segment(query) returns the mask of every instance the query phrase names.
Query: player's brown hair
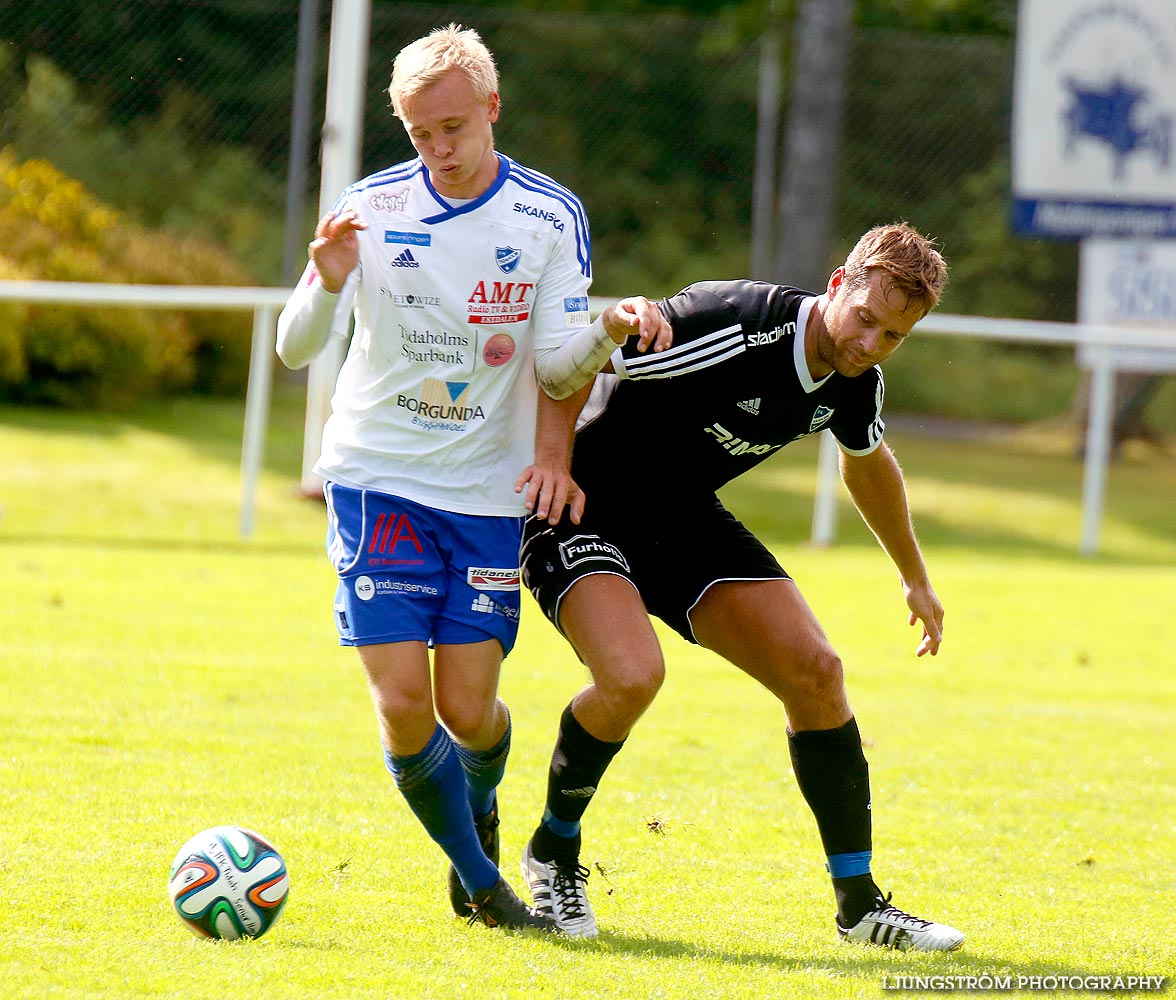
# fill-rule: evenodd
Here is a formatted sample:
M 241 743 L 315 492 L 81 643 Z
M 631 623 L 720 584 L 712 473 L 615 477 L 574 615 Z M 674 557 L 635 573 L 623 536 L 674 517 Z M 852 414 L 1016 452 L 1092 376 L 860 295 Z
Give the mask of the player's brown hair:
M 388 92 L 396 116 L 403 119 L 405 101 L 432 84 L 451 69 L 456 68 L 464 72 L 479 99 L 483 101 L 498 90 L 498 73 L 493 57 L 476 30 L 452 23 L 445 27 L 436 28 L 429 34 L 405 46 L 396 56 Z
M 885 290 L 888 295 L 892 289 L 905 296 L 907 305 L 903 308 L 919 308 L 923 317 L 936 306 L 947 283 L 947 264 L 935 245 L 935 240 L 924 236 L 905 222 L 876 226 L 861 237 L 845 261 L 844 270 L 846 287 L 852 288 L 868 282 L 871 270 L 883 271 L 886 276 Z

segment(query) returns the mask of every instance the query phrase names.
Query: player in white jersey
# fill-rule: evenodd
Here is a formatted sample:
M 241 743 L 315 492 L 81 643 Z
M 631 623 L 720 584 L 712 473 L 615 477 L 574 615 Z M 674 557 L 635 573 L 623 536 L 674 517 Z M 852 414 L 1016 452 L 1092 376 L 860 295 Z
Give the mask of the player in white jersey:
M 334 615 L 342 644 L 357 646 L 375 705 L 387 767 L 413 811 L 451 860 L 449 891 L 454 911 L 493 926 L 554 928 L 551 920 L 522 904 L 498 871 L 497 794 L 510 746 L 510 713 L 496 694 L 500 667 L 517 634 L 520 600 L 518 548 L 524 511 L 558 522 L 566 506 L 578 521 L 584 500 L 568 473 L 572 424 L 587 383 L 617 345 L 635 333 L 641 349 L 666 347 L 670 327 L 645 300 L 631 300 L 590 324 L 587 294 L 591 276 L 590 236 L 582 204 L 568 189 L 495 151 L 492 128 L 500 109 L 494 60 L 474 31 L 451 25 L 408 45 L 396 58 L 388 94 L 419 156 L 354 183 L 320 222 L 308 250 L 311 262 L 279 319 L 278 353 L 290 368 L 306 365 L 353 314 L 356 328 L 336 386 L 315 472 L 323 477 L 328 510 L 328 554 L 339 576 Z

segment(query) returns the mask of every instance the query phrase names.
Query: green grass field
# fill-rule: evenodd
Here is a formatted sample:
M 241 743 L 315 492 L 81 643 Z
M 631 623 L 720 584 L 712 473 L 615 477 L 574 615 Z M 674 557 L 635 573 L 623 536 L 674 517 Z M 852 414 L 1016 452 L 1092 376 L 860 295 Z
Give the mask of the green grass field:
M 812 441 L 790 447 L 725 498 L 769 542 L 804 590 L 846 662 L 851 697 L 868 746 L 874 788 L 876 877 L 902 907 L 964 928 L 969 940 L 953 955 L 897 954 L 839 945 L 816 831 L 790 774 L 781 711 L 753 682 L 665 631 L 669 676 L 663 692 L 617 760 L 586 819 L 584 858 L 602 935 L 595 943 L 505 934 L 454 920 L 444 894 L 444 859 L 415 823 L 384 770 L 355 654 L 337 647 L 330 614 L 333 577 L 321 550 L 322 508 L 293 495 L 301 428 L 298 392 L 279 390 L 253 539 L 236 541 L 241 406 L 182 400 L 115 417 L 0 408 L 0 901 L 4 916 L 0 995 L 6 998 L 647 998 L 833 998 L 893 995 L 900 976 L 1169 976 L 1176 974 L 1171 918 L 1176 837 L 1176 460 L 1159 452 L 1133 453 L 1112 471 L 1100 555 L 1078 556 L 1081 472 L 1068 443 L 1042 437 L 950 439 L 894 431 L 889 437 L 907 471 L 914 512 L 947 617 L 942 654 L 919 661 L 893 568 L 847 508 L 839 545 L 824 551 L 807 546 L 815 463 Z M 216 944 L 194 938 L 171 912 L 165 881 L 174 852 L 195 831 L 227 822 L 253 827 L 280 846 L 292 875 L 291 899 L 275 928 L 260 940 Z M 584 678 L 573 656 L 529 603 L 519 643 L 505 667 L 503 689 L 515 718 L 515 749 L 502 794 L 505 874 L 518 887 L 517 857 L 541 809 L 545 769 L 559 711 Z

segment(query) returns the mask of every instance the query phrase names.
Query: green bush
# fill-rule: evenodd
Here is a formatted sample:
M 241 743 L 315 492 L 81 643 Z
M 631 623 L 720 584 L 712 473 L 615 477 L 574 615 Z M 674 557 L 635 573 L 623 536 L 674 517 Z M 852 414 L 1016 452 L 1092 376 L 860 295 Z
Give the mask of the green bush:
M 236 313 L 179 313 L 139 308 L 85 308 L 15 303 L 0 310 L 0 399 L 78 407 L 124 408 L 145 397 L 183 391 L 240 391 L 246 377 L 251 325 L 247 317 Z M 67 281 L 227 285 L 247 284 L 247 277 L 223 249 L 202 240 L 177 240 L 165 233 L 148 231 L 132 223 L 45 160 L 20 161 L 11 149 L 0 150 L 0 277 Z
M 123 125 L 113 123 L 110 110 L 90 91 L 83 93 L 73 79 L 47 58 L 32 54 L 22 68 L 0 47 L 0 98 L 6 111 L 0 118 L 0 146 L 8 146 L 22 160 L 44 159 L 80 182 L 101 201 L 118 206 L 127 218 L 148 229 L 166 229 L 176 234 L 193 235 L 223 246 L 239 261 L 247 261 L 254 280 L 277 281 L 283 238 L 282 227 L 272 223 L 282 215 L 283 183 L 260 168 L 257 155 L 248 148 L 203 141 L 192 123 L 211 121 L 215 109 L 199 95 L 172 84 L 164 91 L 158 113 Z

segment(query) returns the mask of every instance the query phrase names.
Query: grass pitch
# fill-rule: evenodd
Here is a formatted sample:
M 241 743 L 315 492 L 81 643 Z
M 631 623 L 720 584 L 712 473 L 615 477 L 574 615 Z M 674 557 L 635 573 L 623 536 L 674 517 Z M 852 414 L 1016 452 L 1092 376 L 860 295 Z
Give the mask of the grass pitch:
M 234 405 L 180 400 L 120 417 L 0 409 L 0 579 L 0 890 L 6 929 L 0 972 L 5 998 L 497 998 L 876 997 L 901 988 L 902 977 L 1169 976 L 1176 971 L 1170 923 L 1176 831 L 1176 675 L 1172 671 L 1176 582 L 1176 462 L 1157 452 L 1132 455 L 1113 469 L 1099 557 L 1077 555 L 1081 470 L 1066 445 L 1043 437 L 940 439 L 896 431 L 888 435 L 907 471 L 915 516 L 947 618 L 942 654 L 918 660 L 893 568 L 846 507 L 838 546 L 821 552 L 806 546 L 816 459 L 811 442 L 797 443 L 726 494 L 729 505 L 776 548 L 842 653 L 873 773 L 876 877 L 902 907 L 964 928 L 969 940 L 953 955 L 904 955 L 838 945 L 816 829 L 791 777 L 780 708 L 745 676 L 665 631 L 668 683 L 612 768 L 586 818 L 584 858 L 602 935 L 595 943 L 506 934 L 455 921 L 444 894 L 444 862 L 395 793 L 376 744 L 374 723 L 354 653 L 335 645 L 321 507 L 293 496 L 301 425 L 298 393 L 279 392 L 253 540 L 235 539 L 241 412 Z M 255 942 L 210 943 L 191 936 L 171 911 L 165 883 L 173 853 L 195 831 L 227 822 L 253 827 L 279 846 L 292 873 L 291 899 L 273 931 Z M 519 643 L 504 669 L 503 692 L 515 716 L 515 748 L 502 792 L 504 872 L 518 888 L 517 857 L 541 810 L 545 767 L 559 712 L 585 676 L 569 650 L 529 603 Z

